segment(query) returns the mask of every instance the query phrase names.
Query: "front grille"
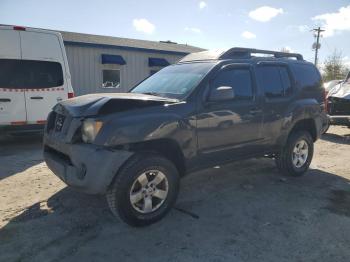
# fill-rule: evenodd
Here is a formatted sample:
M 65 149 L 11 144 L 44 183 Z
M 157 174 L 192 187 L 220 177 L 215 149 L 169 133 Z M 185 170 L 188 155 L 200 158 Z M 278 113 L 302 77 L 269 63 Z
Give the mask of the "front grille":
M 61 132 L 65 122 L 66 118 L 64 115 L 57 113 L 53 111 L 49 114 L 47 121 L 47 127 L 46 129 L 48 133 L 53 130 L 56 132 Z
M 47 127 L 46 128 L 47 132 L 49 132 L 54 129 L 56 117 L 56 114 L 57 116 L 56 112 L 53 111 L 49 113 L 47 121 L 47 125 L 46 123 Z
M 65 118 L 65 116 L 60 114 L 57 114 L 55 121 L 55 131 L 57 132 L 61 132 L 62 128 L 64 124 Z
M 350 101 L 349 99 L 345 99 L 332 97 L 331 99 L 330 97 L 329 110 L 330 115 L 350 115 Z

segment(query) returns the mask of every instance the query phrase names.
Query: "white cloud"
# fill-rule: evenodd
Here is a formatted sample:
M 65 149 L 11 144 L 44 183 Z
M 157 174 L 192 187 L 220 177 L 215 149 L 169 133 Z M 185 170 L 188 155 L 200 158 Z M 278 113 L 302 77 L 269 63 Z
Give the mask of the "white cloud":
M 143 18 L 139 19 L 134 19 L 133 21 L 133 25 L 136 30 L 147 34 L 152 34 L 154 32 L 155 28 L 155 26 L 150 22 L 146 19 Z
M 283 14 L 284 12 L 282 8 L 276 8 L 267 6 L 263 6 L 249 12 L 249 17 L 260 22 L 267 22 L 271 20 L 273 18 L 280 14 Z
M 303 33 L 309 31 L 310 30 L 309 26 L 305 25 L 299 25 L 298 28 L 299 31 Z
M 323 34 L 324 37 L 328 37 L 332 36 L 336 33 L 342 31 L 350 31 L 350 5 L 349 5 L 345 7 L 341 7 L 338 11 L 339 12 L 331 13 L 327 13 L 315 16 L 311 19 L 313 20 L 321 23 L 323 27 L 326 31 Z
M 199 28 L 191 27 L 185 27 L 185 31 L 191 32 L 199 34 L 201 33 L 201 30 Z
M 207 7 L 207 3 L 203 1 L 202 0 L 199 4 L 199 8 L 202 9 L 206 8 Z
M 250 39 L 255 39 L 256 37 L 257 36 L 253 33 L 248 31 L 244 31 L 241 35 L 243 38 Z

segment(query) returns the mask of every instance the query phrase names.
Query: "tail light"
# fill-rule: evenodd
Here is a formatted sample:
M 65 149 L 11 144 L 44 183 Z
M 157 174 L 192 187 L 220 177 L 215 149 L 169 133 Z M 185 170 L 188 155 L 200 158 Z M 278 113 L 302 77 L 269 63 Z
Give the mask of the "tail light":
M 13 30 L 22 31 L 26 31 L 26 28 L 21 26 L 13 26 Z
M 324 93 L 324 106 L 325 104 L 324 109 L 327 114 L 328 112 L 328 98 L 327 100 L 328 94 L 328 92 L 325 88 Z
M 75 94 L 74 96 L 74 92 L 68 92 L 68 99 L 73 98 L 74 98 Z

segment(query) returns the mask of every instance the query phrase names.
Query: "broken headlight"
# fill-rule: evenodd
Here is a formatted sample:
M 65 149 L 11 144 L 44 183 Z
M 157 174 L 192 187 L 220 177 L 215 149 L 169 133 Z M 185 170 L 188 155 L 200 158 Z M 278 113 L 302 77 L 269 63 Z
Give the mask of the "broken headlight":
M 103 122 L 92 119 L 87 119 L 83 121 L 82 129 L 81 130 L 82 136 L 82 140 L 86 143 L 92 143 L 100 130 L 103 124 Z

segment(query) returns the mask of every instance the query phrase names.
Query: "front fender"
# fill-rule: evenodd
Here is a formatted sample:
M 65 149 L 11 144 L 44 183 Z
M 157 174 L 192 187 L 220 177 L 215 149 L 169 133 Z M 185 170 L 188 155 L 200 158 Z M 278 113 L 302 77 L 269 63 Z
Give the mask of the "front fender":
M 195 129 L 195 121 L 191 111 L 194 107 L 184 104 L 183 105 L 171 106 L 168 108 L 158 108 L 158 110 L 145 110 L 127 114 L 108 117 L 104 124 L 94 143 L 100 145 L 107 147 L 114 147 L 162 139 L 170 139 L 176 142 L 182 150 L 187 150 L 189 154 L 193 154 L 196 148 Z

